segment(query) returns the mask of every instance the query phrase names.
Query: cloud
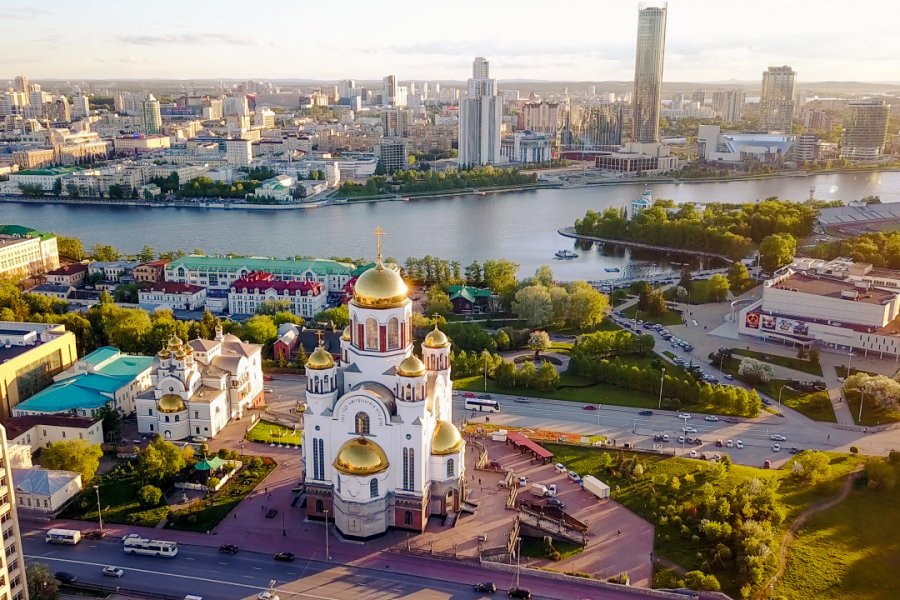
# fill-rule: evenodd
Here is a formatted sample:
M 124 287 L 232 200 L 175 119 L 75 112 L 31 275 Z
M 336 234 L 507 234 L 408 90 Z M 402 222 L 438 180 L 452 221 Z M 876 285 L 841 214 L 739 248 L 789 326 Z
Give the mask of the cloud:
M 0 9 L 0 21 L 11 20 L 26 20 L 33 19 L 39 16 L 48 15 L 48 11 L 42 9 L 28 8 L 7 8 L 5 9 Z
M 263 46 L 262 42 L 252 39 L 230 34 L 210 33 L 189 33 L 185 34 L 155 35 L 139 35 L 119 36 L 119 40 L 124 43 L 147 46 L 180 45 L 205 46 L 214 45 L 249 46 Z

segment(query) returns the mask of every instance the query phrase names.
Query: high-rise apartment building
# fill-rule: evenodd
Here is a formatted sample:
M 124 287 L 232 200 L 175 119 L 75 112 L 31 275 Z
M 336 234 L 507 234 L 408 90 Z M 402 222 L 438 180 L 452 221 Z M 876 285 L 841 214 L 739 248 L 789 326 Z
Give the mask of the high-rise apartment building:
M 760 103 L 760 125 L 762 129 L 772 132 L 777 131 L 787 134 L 791 134 L 795 102 L 796 74 L 791 67 L 786 65 L 778 67 L 770 67 L 763 73 Z
M 28 594 L 25 575 L 25 566 L 22 542 L 15 505 L 15 491 L 9 457 L 8 444 L 5 427 L 0 426 L 0 471 L 0 487 L 5 490 L 0 497 L 0 529 L 2 533 L 5 552 L 0 553 L 0 598 L 15 600 L 28 600 Z
M 86 117 L 90 114 L 89 101 L 88 97 L 83 95 L 77 95 L 73 97 L 72 104 L 72 116 L 76 119 L 81 119 Z
M 523 128 L 538 133 L 548 134 L 551 138 L 555 138 L 559 130 L 561 112 L 559 102 L 540 101 L 542 102 L 530 102 L 525 104 L 522 109 L 523 121 Z
M 848 102 L 848 114 L 845 120 L 842 144 L 841 157 L 849 160 L 860 161 L 876 160 L 882 156 L 888 129 L 891 105 L 880 99 L 867 99 Z
M 624 107 L 622 103 L 600 103 L 591 105 L 577 106 L 571 106 L 566 113 L 561 143 L 567 150 L 599 150 L 621 145 L 622 141 L 624 113 Z
M 659 141 L 660 96 L 663 77 L 663 70 L 667 13 L 667 2 L 660 3 L 640 3 L 639 10 L 632 121 L 632 137 L 634 142 L 643 143 L 655 143 Z
M 734 89 L 715 90 L 712 95 L 712 106 L 717 115 L 725 122 L 734 123 L 741 121 L 743 113 L 743 108 L 746 101 L 746 93 L 743 89 L 733 88 Z
M 31 92 L 28 78 L 25 76 L 16 76 L 14 80 L 14 91 L 26 93 Z
M 384 137 L 406 137 L 408 134 L 409 118 L 409 111 L 405 109 L 384 109 L 381 114 L 382 128 Z
M 223 116 L 232 116 L 245 117 L 251 115 L 246 95 L 238 95 L 240 96 L 226 97 L 223 100 Z
M 162 126 L 162 120 L 159 101 L 151 94 L 148 94 L 147 98 L 142 102 L 141 111 L 142 119 L 143 133 L 148 134 L 156 134 L 160 133 Z
M 72 119 L 70 104 L 66 96 L 62 95 L 56 97 L 51 106 L 50 117 L 52 121 L 61 122 L 70 122 Z
M 469 166 L 493 164 L 501 161 L 501 143 L 500 132 L 502 120 L 502 101 L 496 93 L 495 81 L 489 77 L 488 61 L 478 56 L 473 63 L 473 78 L 468 80 L 466 97 L 460 100 L 459 115 L 458 165 Z
M 398 85 L 396 75 L 388 75 L 383 78 L 383 83 L 381 104 L 385 106 L 396 106 L 396 100 L 398 93 Z

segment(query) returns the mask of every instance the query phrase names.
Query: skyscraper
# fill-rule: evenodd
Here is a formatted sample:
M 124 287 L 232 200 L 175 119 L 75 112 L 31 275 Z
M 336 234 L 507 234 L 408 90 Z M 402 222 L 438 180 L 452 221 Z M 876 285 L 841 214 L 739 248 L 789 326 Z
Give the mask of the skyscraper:
M 493 164 L 501 161 L 500 149 L 501 145 L 500 132 L 502 120 L 502 101 L 496 93 L 495 81 L 489 78 L 488 61 L 478 56 L 473 63 L 473 78 L 468 80 L 466 97 L 460 100 L 459 115 L 459 139 L 458 164 L 462 167 Z
M 876 160 L 882 155 L 888 130 L 891 105 L 880 99 L 855 100 L 848 103 L 848 112 L 845 122 L 841 158 L 858 161 Z
M 659 139 L 660 94 L 662 85 L 667 11 L 667 2 L 650 4 L 642 2 L 639 6 L 639 11 L 633 105 L 633 126 L 632 137 L 634 142 L 643 143 L 657 143 Z
M 566 112 L 561 142 L 566 149 L 573 150 L 598 150 L 621 145 L 622 141 L 623 117 L 624 108 L 622 103 L 601 103 L 589 105 L 571 105 Z
M 160 132 L 162 125 L 162 121 L 159 102 L 152 94 L 148 94 L 147 98 L 142 103 L 142 110 L 141 110 L 144 134 L 156 134 Z
M 22 554 L 23 548 L 15 505 L 16 501 L 11 467 L 9 458 L 6 431 L 4 427 L 0 426 L 0 484 L 6 488 L 6 492 L 0 498 L 0 525 L 6 550 L 4 554 L 0 554 L 0 598 L 27 598 L 24 558 Z
M 731 89 L 717 90 L 712 93 L 712 106 L 716 113 L 725 122 L 735 123 L 741 121 L 743 108 L 746 100 L 746 94 L 744 90 L 737 88 Z
M 790 135 L 792 128 L 792 122 L 795 104 L 795 96 L 796 74 L 791 67 L 786 65 L 778 67 L 770 67 L 763 73 L 760 103 L 760 127 L 767 131 L 779 131 Z
M 14 90 L 17 92 L 22 92 L 27 93 L 31 92 L 28 78 L 25 75 L 15 76 L 14 83 Z
M 397 80 L 395 75 L 388 75 L 383 78 L 383 87 L 381 104 L 385 106 L 395 106 L 396 100 L 398 93 L 398 87 Z

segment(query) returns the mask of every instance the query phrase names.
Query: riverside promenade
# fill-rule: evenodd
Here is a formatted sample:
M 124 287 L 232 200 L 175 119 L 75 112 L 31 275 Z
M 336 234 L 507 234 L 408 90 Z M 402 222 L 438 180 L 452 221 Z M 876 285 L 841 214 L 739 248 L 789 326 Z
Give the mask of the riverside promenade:
M 585 235 L 577 233 L 573 226 L 558 229 L 558 233 L 562 236 L 585 241 L 589 241 L 602 244 L 610 244 L 656 251 L 698 256 L 720 259 L 730 264 L 735 261 L 724 255 L 716 253 L 691 249 L 670 247 L 643 243 L 626 240 L 622 240 Z

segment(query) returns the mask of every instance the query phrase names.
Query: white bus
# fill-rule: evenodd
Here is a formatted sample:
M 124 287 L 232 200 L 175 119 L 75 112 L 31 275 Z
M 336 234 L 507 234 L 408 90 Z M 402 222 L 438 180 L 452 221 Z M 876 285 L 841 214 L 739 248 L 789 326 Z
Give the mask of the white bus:
M 499 402 L 495 400 L 476 398 L 466 397 L 464 406 L 468 410 L 483 412 L 500 413 L 500 407 Z
M 81 539 L 81 533 L 79 530 L 59 529 L 54 528 L 47 531 L 45 539 L 46 543 L 67 544 L 76 545 Z
M 137 554 L 160 557 L 173 557 L 177 555 L 178 551 L 178 546 L 176 542 L 154 540 L 137 537 L 131 537 L 125 539 L 123 543 L 123 549 L 125 553 L 132 554 Z

